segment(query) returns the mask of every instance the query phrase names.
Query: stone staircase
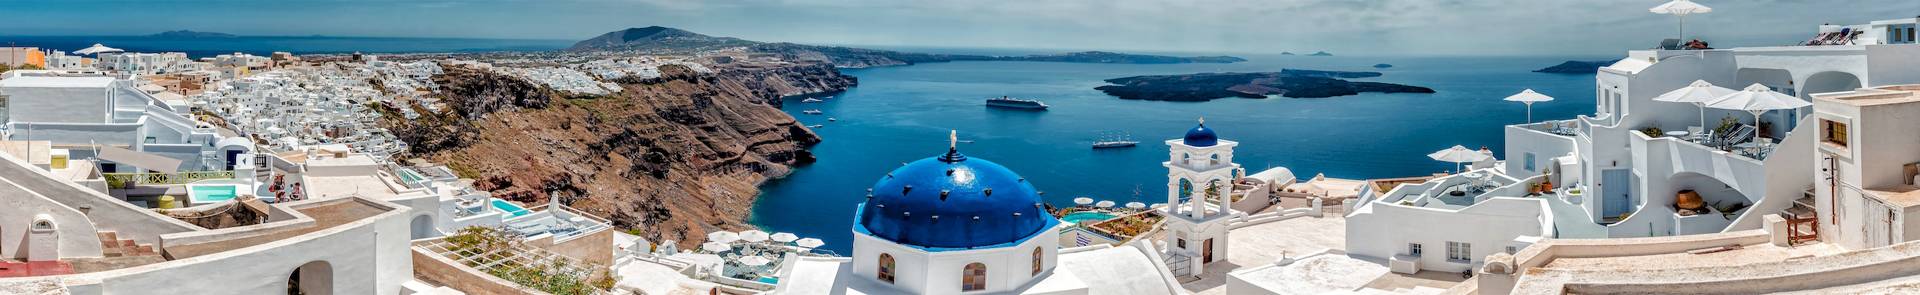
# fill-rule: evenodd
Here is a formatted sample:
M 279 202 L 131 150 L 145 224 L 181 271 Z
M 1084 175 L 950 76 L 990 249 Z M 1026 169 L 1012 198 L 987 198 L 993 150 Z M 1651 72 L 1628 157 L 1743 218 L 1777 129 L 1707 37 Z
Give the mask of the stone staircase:
M 145 245 L 137 244 L 136 241 L 128 239 L 119 239 L 116 232 L 112 231 L 100 231 L 97 235 L 101 243 L 104 256 L 109 258 L 120 257 L 143 256 L 159 256 L 158 252 L 154 249 L 152 245 Z

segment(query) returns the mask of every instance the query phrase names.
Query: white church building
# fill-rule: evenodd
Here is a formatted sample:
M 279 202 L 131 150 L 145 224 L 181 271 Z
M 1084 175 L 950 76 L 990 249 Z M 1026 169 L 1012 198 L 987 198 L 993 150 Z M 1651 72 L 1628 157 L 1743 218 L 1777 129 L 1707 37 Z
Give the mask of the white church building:
M 1057 235 L 1066 226 L 1048 212 L 1035 186 L 1006 167 L 984 159 L 968 157 L 951 148 L 946 154 L 913 161 L 879 178 L 856 212 L 851 257 L 791 257 L 780 271 L 776 294 L 1186 294 L 1171 274 L 1155 247 L 1144 240 L 1120 246 L 1101 245 L 1061 249 Z

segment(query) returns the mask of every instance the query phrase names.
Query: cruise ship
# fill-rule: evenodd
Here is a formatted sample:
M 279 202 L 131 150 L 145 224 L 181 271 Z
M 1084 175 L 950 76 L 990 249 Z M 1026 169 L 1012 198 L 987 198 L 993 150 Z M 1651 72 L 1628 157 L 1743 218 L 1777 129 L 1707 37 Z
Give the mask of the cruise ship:
M 1046 110 L 1049 106 L 1041 101 L 1015 98 L 1007 96 L 997 98 L 990 98 L 986 100 L 986 106 L 998 108 L 1018 109 L 1041 110 Z

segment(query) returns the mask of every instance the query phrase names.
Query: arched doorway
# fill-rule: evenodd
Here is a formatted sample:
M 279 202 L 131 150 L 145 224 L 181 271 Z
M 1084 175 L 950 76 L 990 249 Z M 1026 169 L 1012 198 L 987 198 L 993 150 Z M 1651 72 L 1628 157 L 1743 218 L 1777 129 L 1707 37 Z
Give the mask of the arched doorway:
M 412 219 L 411 224 L 411 238 L 415 240 L 440 236 L 434 226 L 432 217 L 429 215 L 419 215 Z
M 333 290 L 333 271 L 329 262 L 323 261 L 312 261 L 298 267 L 288 276 L 287 294 L 294 295 L 331 295 Z

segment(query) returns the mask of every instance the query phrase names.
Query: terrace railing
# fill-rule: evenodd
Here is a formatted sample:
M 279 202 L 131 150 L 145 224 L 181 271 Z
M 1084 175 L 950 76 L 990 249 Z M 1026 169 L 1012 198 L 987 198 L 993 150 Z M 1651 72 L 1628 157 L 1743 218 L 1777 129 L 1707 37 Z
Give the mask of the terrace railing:
M 102 173 L 110 188 L 123 189 L 130 188 L 136 185 L 174 185 L 185 184 L 203 180 L 220 179 L 231 179 L 235 177 L 232 171 L 191 171 L 187 172 L 167 173 Z

